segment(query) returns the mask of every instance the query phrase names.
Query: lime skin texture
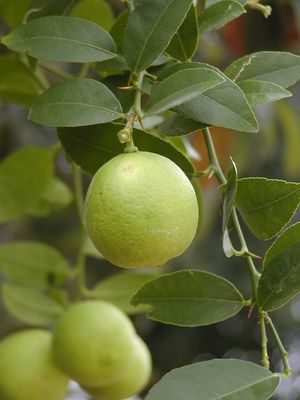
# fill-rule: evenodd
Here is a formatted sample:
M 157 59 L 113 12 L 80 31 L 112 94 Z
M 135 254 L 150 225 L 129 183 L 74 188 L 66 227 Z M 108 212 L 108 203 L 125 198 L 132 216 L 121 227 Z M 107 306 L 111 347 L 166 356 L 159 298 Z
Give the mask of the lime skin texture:
M 135 268 L 151 266 L 160 266 L 170 259 L 180 255 L 185 251 L 192 241 L 196 233 L 198 222 L 198 207 L 196 195 L 193 186 L 182 170 L 173 162 L 167 158 L 155 153 L 136 151 L 138 152 L 120 154 L 109 161 L 98 170 L 91 183 L 88 191 L 85 206 L 85 219 L 88 232 L 95 246 L 102 255 L 113 264 L 126 268 Z
M 30 329 L 13 334 L 4 339 L 0 344 L 0 400 L 63 400 L 67 391 L 68 377 L 56 367 L 53 361 L 52 348 L 52 335 L 48 331 L 39 329 Z
M 135 343 L 133 351 L 133 358 L 130 367 L 120 379 L 112 384 L 92 389 L 85 388 L 85 390 L 91 394 L 95 400 L 122 400 L 137 394 L 142 390 L 143 390 L 149 381 L 151 375 L 152 367 L 151 355 L 145 343 L 137 336 L 135 340 Z
M 58 366 L 69 376 L 83 386 L 93 387 L 109 384 L 117 380 L 125 373 L 131 362 L 135 336 L 135 330 L 129 318 L 120 310 L 112 304 L 102 301 L 91 300 L 78 303 L 70 307 L 60 318 L 55 328 L 53 335 L 53 348 L 54 358 Z

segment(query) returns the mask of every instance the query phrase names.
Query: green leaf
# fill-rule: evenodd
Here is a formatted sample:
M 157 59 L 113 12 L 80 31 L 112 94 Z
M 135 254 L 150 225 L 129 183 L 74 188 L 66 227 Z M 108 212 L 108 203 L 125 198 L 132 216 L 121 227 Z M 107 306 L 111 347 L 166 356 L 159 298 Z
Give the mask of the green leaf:
M 264 269 L 258 287 L 258 304 L 266 311 L 272 311 L 281 307 L 284 305 L 300 292 L 300 222 L 284 230 L 281 234 L 274 242 L 267 252 L 263 261 Z
M 253 106 L 266 103 L 274 102 L 291 96 L 292 94 L 288 91 L 277 85 L 273 83 L 256 80 L 252 80 L 244 80 L 239 82 L 239 86 L 243 91 L 250 105 Z
M 18 28 L 1 39 L 2 43 L 12 50 L 19 52 L 26 53 L 33 57 L 43 60 L 54 61 L 76 62 L 81 63 L 107 60 L 115 57 L 116 47 L 113 40 L 109 34 L 99 26 L 89 21 L 78 18 L 58 16 L 50 16 L 32 20 Z
M 46 188 L 40 200 L 39 206 L 37 205 L 33 214 L 37 216 L 48 216 L 52 211 L 56 211 L 69 205 L 73 199 L 73 195 L 72 192 L 66 184 L 61 180 L 55 177 L 53 177 Z
M 176 33 L 173 37 L 166 50 L 167 53 L 172 57 L 178 60 L 187 61 L 192 58 L 197 49 L 199 38 L 199 34 L 197 16 L 196 9 L 194 5 L 192 5 L 182 24 Z
M 173 108 L 189 101 L 195 98 L 207 90 L 218 85 L 224 81 L 221 75 L 209 69 L 200 67 L 200 68 L 185 69 L 177 72 L 169 76 L 165 79 L 154 84 L 152 88 L 150 99 L 146 105 L 146 113 L 150 115 L 165 111 L 170 108 Z
M 200 13 L 198 21 L 200 34 L 204 33 L 221 28 L 229 22 L 237 18 L 246 12 L 245 8 L 241 4 L 236 1 L 230 0 L 225 0 L 207 7 L 204 11 Z
M 225 80 L 224 82 L 214 88 L 208 90 L 192 100 L 173 109 L 183 116 L 207 125 L 214 125 L 246 132 L 258 132 L 258 124 L 254 114 L 243 92 L 238 85 L 229 79 L 218 69 L 207 64 L 201 63 L 182 63 L 172 66 L 159 75 L 159 79 L 161 80 L 174 73 L 187 69 L 204 67 L 216 72 L 222 76 Z
M 244 56 L 232 63 L 225 71 L 226 75 L 233 80 L 239 82 L 245 80 L 255 80 L 271 82 L 283 88 L 287 88 L 295 84 L 300 79 L 300 56 L 285 52 L 263 51 Z
M 208 124 L 203 124 L 175 113 L 172 113 L 170 117 L 166 119 L 163 123 L 156 128 L 159 132 L 167 136 L 176 136 L 187 135 L 192 133 L 198 130 L 205 128 Z
M 34 214 L 35 210 L 39 208 L 39 202 L 52 178 L 54 166 L 53 161 L 53 152 L 46 149 L 33 147 L 22 149 L 8 156 L 0 165 L 0 224 L 25 215 L 30 215 Z
M 70 273 L 69 265 L 63 256 L 54 248 L 42 243 L 29 241 L 16 241 L 0 245 L 0 271 L 9 279 L 13 282 L 19 284 L 26 286 L 31 286 L 40 288 L 44 288 L 61 284 Z
M 89 125 L 111 121 L 124 117 L 120 103 L 112 92 L 102 83 L 92 79 L 72 79 L 60 82 L 47 90 L 34 102 L 27 118 L 35 123 L 48 125 L 54 127 L 71 127 Z
M 110 34 L 111 36 L 114 40 L 118 50 L 119 49 L 120 49 L 122 54 L 122 52 L 124 32 L 128 19 L 129 14 L 126 10 L 124 12 L 120 14 L 113 25 L 110 30 Z
M 72 16 L 88 20 L 97 24 L 104 28 L 104 29 L 109 30 L 114 22 L 114 16 L 111 8 L 109 4 L 102 0 L 82 0 L 77 3 L 73 9 L 71 14 Z
M 132 71 L 137 72 L 144 70 L 152 64 L 155 60 L 167 47 L 171 39 L 182 23 L 192 3 L 192 0 L 140 0 L 136 7 L 128 19 L 124 34 L 124 40 L 123 51 L 128 64 Z
M 229 171 L 227 175 L 227 183 L 220 186 L 220 190 L 222 194 L 223 202 L 222 209 L 223 207 L 222 229 L 223 235 L 227 227 L 234 204 L 235 199 L 237 191 L 237 183 L 238 175 L 236 165 L 232 159 L 231 160 L 232 166 Z
M 60 1 L 54 0 L 32 0 L 29 7 L 28 14 L 28 20 L 32 19 L 50 15 L 59 15 L 63 13 L 71 4 L 73 0 L 58 0 Z
M 100 299 L 105 300 L 115 305 L 123 311 L 128 314 L 132 314 L 145 311 L 145 307 L 135 307 L 130 304 L 130 301 L 132 297 L 144 284 L 158 276 L 158 274 L 151 273 L 120 272 L 120 273 L 114 274 L 103 280 L 93 288 L 92 293 L 92 297 Z
M 157 384 L 152 387 L 145 400 L 160 400 L 165 399 L 180 400 L 184 399 L 193 400 L 268 400 L 276 390 L 280 382 L 280 378 L 272 373 L 267 369 L 246 361 L 231 359 L 217 359 L 209 361 L 195 363 L 173 370 L 164 376 Z
M 138 305 L 142 304 L 151 306 L 151 308 L 147 313 L 148 318 L 164 323 L 169 324 L 192 327 L 212 324 L 226 319 L 238 313 L 243 306 L 243 297 L 233 284 L 221 277 L 204 271 L 192 270 L 184 270 L 173 273 L 164 275 L 147 283 L 136 293 L 132 299 L 132 305 Z
M 31 289 L 9 284 L 4 284 L 2 287 L 2 298 L 5 306 L 9 312 L 21 321 L 31 325 L 44 326 L 52 325 L 60 316 L 64 310 L 59 303 L 58 303 L 50 297 L 41 291 Z
M 235 203 L 242 217 L 253 234 L 259 238 L 265 240 L 270 239 L 283 229 L 286 224 L 291 220 L 300 202 L 300 184 L 296 183 L 288 182 L 281 180 L 261 178 L 246 178 L 238 180 L 238 188 Z
M 11 102 L 27 106 L 31 105 L 33 101 L 43 90 L 40 84 L 30 69 L 20 61 L 16 59 L 12 59 L 5 56 L 0 56 L 0 99 Z
M 119 154 L 124 150 L 124 146 L 118 141 L 117 134 L 124 126 L 120 124 L 112 124 L 99 125 L 82 128 L 64 128 L 58 129 L 58 135 L 66 152 L 80 167 L 91 175 L 95 174 L 99 168 L 113 157 Z M 135 145 L 142 151 L 147 151 L 160 154 L 169 158 L 177 164 L 187 175 L 192 176 L 194 173 L 194 167 L 184 155 L 168 142 L 149 133 L 135 129 L 133 135 Z

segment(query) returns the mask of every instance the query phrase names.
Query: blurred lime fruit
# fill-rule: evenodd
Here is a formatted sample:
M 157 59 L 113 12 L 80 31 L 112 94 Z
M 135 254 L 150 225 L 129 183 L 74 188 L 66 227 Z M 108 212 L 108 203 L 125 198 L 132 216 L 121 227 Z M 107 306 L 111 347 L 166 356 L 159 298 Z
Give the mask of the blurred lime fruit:
M 135 333 L 134 328 L 130 320 L 125 314 L 112 304 L 102 301 L 84 301 L 74 305 L 62 315 L 54 331 L 53 340 L 53 348 L 55 360 L 58 366 L 67 374 L 81 385 L 91 387 L 109 384 L 119 379 L 129 366 L 132 358 L 132 352 L 134 344 Z
M 37 329 L 33 329 L 16 333 L 5 338 L 0 344 L 0 400 L 63 400 L 67 389 L 68 377 L 55 366 L 52 359 L 52 336 L 48 331 Z
M 182 170 L 173 162 L 167 158 L 153 153 L 139 151 L 132 153 L 123 153 L 113 158 L 99 169 L 95 175 L 88 190 L 85 211 L 87 228 L 91 238 L 96 247 L 105 258 L 117 266 L 128 268 L 133 268 L 162 265 L 171 258 L 178 256 L 189 246 L 195 235 L 198 223 L 198 208 L 196 195 L 193 186 Z
M 97 400 L 122 400 L 137 394 L 142 390 L 143 390 L 149 381 L 151 375 L 152 365 L 150 353 L 146 345 L 140 337 L 136 337 L 133 352 L 133 358 L 130 367 L 120 379 L 112 384 L 92 389 L 85 389 Z

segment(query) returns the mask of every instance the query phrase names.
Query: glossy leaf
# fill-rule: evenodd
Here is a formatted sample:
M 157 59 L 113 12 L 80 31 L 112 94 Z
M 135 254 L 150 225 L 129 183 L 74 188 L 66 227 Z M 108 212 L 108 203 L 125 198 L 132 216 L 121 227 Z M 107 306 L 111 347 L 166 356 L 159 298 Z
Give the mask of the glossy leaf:
M 92 79 L 72 79 L 60 82 L 47 90 L 34 102 L 27 118 L 35 123 L 47 125 L 54 127 L 69 127 L 89 125 L 111 121 L 123 117 L 121 105 L 113 93 L 102 83 Z
M 268 370 L 253 363 L 241 360 L 229 359 L 217 359 L 203 362 L 199 362 L 173 370 L 164 376 L 157 384 L 152 387 L 145 400 L 160 400 L 165 399 L 180 400 L 184 399 L 193 400 L 265 400 L 269 399 L 276 390 L 280 381 L 279 377 L 273 374 Z
M 293 216 L 300 202 L 300 184 L 288 182 L 280 180 L 261 178 L 246 178 L 238 180 L 238 188 L 236 198 L 236 205 L 242 217 L 251 231 L 259 238 L 266 240 L 271 238 L 283 229 Z
M 197 16 L 196 9 L 194 5 L 192 5 L 182 24 L 178 30 L 173 37 L 166 50 L 169 55 L 178 60 L 185 61 L 191 59 L 195 52 L 197 48 L 199 39 L 199 34 Z
M 156 128 L 160 132 L 167 136 L 177 136 L 186 135 L 190 134 L 207 126 L 207 124 L 203 124 L 175 113 L 173 113 L 170 117 L 166 119 L 163 123 Z
M 13 242 L 5 243 L 0 245 L 0 270 L 2 274 L 12 282 L 26 286 L 32 286 L 42 288 L 50 287 L 51 286 L 61 284 L 68 275 L 70 271 L 68 263 L 62 255 L 54 248 L 42 243 L 30 241 L 11 241 Z
M 0 165 L 0 223 L 9 221 L 25 215 L 32 215 L 39 206 L 39 202 L 52 178 L 53 174 L 53 152 L 42 148 L 32 147 L 19 150 L 5 158 Z
M 126 313 L 128 314 L 132 314 L 145 311 L 145 307 L 135 307 L 129 303 L 133 295 L 146 283 L 151 280 L 155 278 L 159 274 L 149 273 L 143 273 L 121 272 L 108 277 L 100 281 L 93 289 L 92 293 L 92 297 L 93 297 L 107 301 L 115 305 Z
M 31 289 L 19 286 L 8 284 L 4 284 L 2 287 L 2 296 L 3 302 L 8 311 L 18 319 L 21 321 L 31 325 L 44 326 L 52 325 L 60 316 L 64 310 L 60 304 L 44 293 L 35 289 Z
M 264 260 L 264 269 L 258 287 L 258 303 L 265 311 L 271 311 L 279 308 L 284 305 L 300 292 L 300 222 L 284 230 L 281 234 L 275 241 L 266 253 Z
M 148 305 L 152 307 L 147 313 L 148 318 L 158 321 L 163 323 L 189 327 L 207 325 L 222 321 L 238 313 L 243 306 L 243 300 L 242 296 L 232 283 L 221 277 L 207 272 L 195 270 L 184 270 L 173 273 L 164 275 L 147 283 L 136 293 L 132 299 L 132 305 Z
M 4 101 L 13 102 L 26 106 L 30 106 L 34 100 L 43 90 L 37 79 L 29 68 L 20 61 L 16 59 L 12 59 L 5 56 L 0 56 L 0 99 Z
M 195 98 L 207 90 L 218 85 L 225 80 L 216 72 L 206 68 L 197 68 L 187 69 L 189 68 L 176 72 L 165 79 L 154 84 L 152 88 L 151 95 L 149 101 L 146 105 L 146 113 L 150 115 L 162 112 L 180 105 L 189 101 Z
M 58 16 L 50 16 L 32 20 L 18 28 L 1 39 L 2 43 L 12 50 L 28 54 L 33 57 L 43 60 L 54 61 L 77 62 L 79 63 L 84 62 L 102 61 L 116 57 L 116 47 L 114 42 L 110 35 L 103 29 L 99 26 L 89 21 L 78 18 Z
M 225 0 L 207 7 L 204 11 L 200 13 L 199 18 L 199 30 L 200 34 L 204 33 L 221 28 L 229 22 L 237 18 L 246 12 L 245 8 L 238 2 L 233 0 Z
M 110 30 L 110 34 L 114 40 L 116 45 L 118 49 L 122 49 L 123 45 L 123 40 L 124 32 L 128 19 L 129 13 L 126 11 L 122 12 L 115 21 L 113 25 Z
M 239 82 L 245 80 L 255 80 L 271 82 L 283 88 L 287 88 L 295 84 L 300 79 L 300 56 L 285 52 L 263 51 L 244 56 L 232 63 L 225 71 L 226 75 L 233 80 Z
M 128 19 L 124 34 L 124 40 L 123 51 L 128 64 L 132 71 L 137 72 L 144 70 L 152 64 L 155 60 L 167 47 L 171 39 L 182 23 L 192 3 L 192 0 L 140 0 L 136 7 Z
M 106 1 L 102 0 L 80 0 L 75 6 L 72 10 L 71 16 L 81 18 L 88 20 L 97 24 L 104 28 L 104 29 L 109 30 L 112 25 L 114 20 L 114 16 L 112 10 L 110 6 Z
M 117 132 L 123 128 L 123 125 L 115 124 L 112 123 L 81 128 L 70 128 L 58 129 L 58 134 L 66 152 L 81 168 L 90 174 L 94 175 L 99 168 L 113 157 L 119 154 L 124 150 L 124 146 L 119 141 L 117 137 Z M 168 142 L 146 132 L 135 129 L 133 133 L 134 142 L 139 150 L 153 152 L 166 156 L 176 163 L 188 176 L 194 175 L 194 167 L 184 155 Z
M 288 91 L 277 85 L 273 83 L 255 80 L 249 80 L 244 80 L 238 83 L 241 89 L 242 89 L 250 105 L 253 106 L 266 103 L 274 102 L 291 96 L 292 94 Z
M 73 0 L 32 0 L 29 7 L 27 14 L 27 18 L 28 20 L 45 16 L 54 15 L 59 15 L 63 14 L 66 9 L 70 6 Z
M 202 63 L 183 63 L 172 66 L 159 75 L 159 80 L 165 79 L 170 75 L 188 68 L 189 69 L 202 67 L 210 69 L 220 74 L 226 81 L 213 88 L 208 90 L 192 100 L 184 104 L 174 108 L 174 110 L 183 116 L 207 125 L 214 125 L 246 132 L 258 132 L 258 124 L 254 114 L 242 90 L 234 82 L 230 80 L 218 69 L 210 65 Z

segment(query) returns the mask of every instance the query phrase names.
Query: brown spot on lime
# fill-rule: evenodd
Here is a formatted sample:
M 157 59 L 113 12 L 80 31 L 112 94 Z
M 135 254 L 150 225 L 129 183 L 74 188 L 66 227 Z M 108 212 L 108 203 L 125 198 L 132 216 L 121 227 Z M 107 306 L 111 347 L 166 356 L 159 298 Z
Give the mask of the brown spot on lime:
M 134 165 L 130 164 L 122 168 L 122 172 L 129 173 L 133 172 L 137 167 Z

